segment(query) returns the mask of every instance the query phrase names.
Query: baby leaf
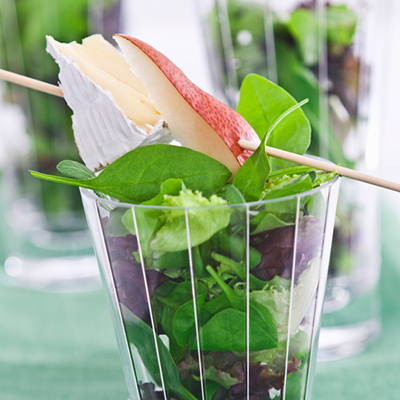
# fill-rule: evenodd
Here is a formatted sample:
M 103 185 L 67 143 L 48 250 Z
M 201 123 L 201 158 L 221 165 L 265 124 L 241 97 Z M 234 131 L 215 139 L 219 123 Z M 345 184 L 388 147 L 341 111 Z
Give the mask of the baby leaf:
M 164 305 L 162 308 L 162 312 L 160 320 L 164 332 L 169 338 L 169 349 L 172 357 L 176 359 L 180 359 L 184 350 L 177 342 L 174 336 L 172 328 L 172 323 L 175 310 L 170 307 Z
M 188 344 L 189 340 L 195 333 L 195 325 L 194 304 L 192 299 L 179 307 L 173 317 L 172 325 L 174 336 L 176 340 L 179 345 L 184 347 Z M 207 293 L 207 287 L 203 284 L 199 283 L 197 288 L 196 299 L 196 305 L 198 309 L 203 305 L 206 299 Z
M 79 162 L 72 160 L 64 160 L 57 165 L 57 169 L 65 176 L 72 178 L 81 179 L 90 179 L 95 177 L 95 174 L 88 168 L 83 164 Z
M 272 179 L 283 176 L 301 175 L 306 172 L 308 172 L 314 170 L 310 167 L 304 166 L 294 166 L 296 167 L 291 167 L 272 172 L 270 174 L 267 179 Z
M 271 169 L 270 162 L 264 149 L 264 145 L 260 145 L 256 150 L 246 161 L 234 177 L 233 183 L 241 192 L 247 201 L 258 201 L 262 192 L 266 180 Z
M 259 218 L 253 218 L 250 225 L 255 226 L 252 231 L 252 234 L 257 234 L 261 232 L 268 231 L 277 228 L 290 225 L 292 223 L 288 223 L 279 218 L 274 214 L 271 213 L 267 212 L 262 212 L 255 217 Z
M 278 198 L 285 197 L 301 193 L 313 189 L 313 184 L 310 174 L 306 173 L 302 175 L 293 179 L 290 179 L 270 188 L 268 186 L 265 192 L 265 199 L 274 199 Z
M 231 184 L 226 184 L 217 194 L 218 196 L 223 198 L 229 202 L 229 204 L 240 204 L 245 203 L 245 200 L 241 192 L 235 186 Z
M 247 351 L 247 342 L 246 338 L 247 334 L 247 323 L 246 312 L 231 308 L 227 308 L 214 315 L 201 329 L 200 335 L 201 341 L 200 346 L 203 351 Z M 255 301 L 250 301 L 250 313 L 251 317 L 248 322 L 249 326 L 250 336 L 249 341 L 250 351 L 258 351 L 271 348 L 276 347 L 278 343 L 277 331 L 276 324 L 270 312 L 263 306 Z
M 125 307 L 121 305 L 126 330 L 129 342 L 134 345 L 140 355 L 141 360 L 149 372 L 159 385 L 161 384 L 161 377 L 156 350 L 154 343 L 154 335 L 150 326 L 149 326 L 132 313 Z M 166 388 L 173 396 L 180 400 L 195 400 L 196 398 L 181 384 L 179 374 L 176 366 L 170 353 L 159 337 L 157 335 L 158 354 L 161 362 Z
M 215 233 L 224 228 L 229 224 L 232 209 L 228 207 L 212 207 L 226 205 L 226 201 L 214 195 L 208 199 L 204 197 L 199 193 L 193 193 L 190 189 L 177 196 L 165 196 L 163 205 L 171 208 L 163 210 L 165 223 L 157 232 L 150 244 L 150 248 L 155 251 L 162 252 L 177 252 L 188 248 L 188 227 L 190 235 L 190 243 L 192 247 L 203 243 L 212 237 Z M 187 209 L 189 225 L 187 227 L 185 211 L 183 207 L 191 207 Z
M 204 351 L 246 351 L 246 317 L 245 312 L 230 308 L 227 308 L 214 315 L 201 329 L 200 337 L 201 339 L 201 349 Z
M 297 177 L 282 177 L 275 182 L 268 182 L 264 191 L 264 199 L 271 199 L 290 197 L 275 203 L 274 202 L 266 203 L 261 212 L 252 218 L 251 225 L 258 225 L 265 216 L 270 213 L 275 215 L 279 219 L 290 225 L 294 223 L 294 219 L 296 214 L 297 204 L 297 199 L 288 196 L 290 196 L 302 193 L 313 189 L 313 183 L 309 174 L 307 173 Z M 302 209 L 309 199 L 309 196 L 300 196 L 300 206 Z
M 144 205 L 154 205 L 156 206 L 161 205 L 164 199 L 164 195 L 168 194 L 169 195 L 179 195 L 180 191 L 184 190 L 186 189 L 182 179 L 180 179 L 170 178 L 163 182 L 161 185 L 159 194 L 153 198 L 149 200 L 142 203 Z
M 88 168 L 84 164 L 77 161 L 71 160 L 64 160 L 57 164 L 59 165 L 55 168 L 65 176 L 70 178 L 81 179 L 90 179 L 95 177 L 95 174 Z M 107 198 L 107 196 L 101 192 L 95 191 L 95 194 L 99 197 L 103 198 Z
M 241 279 L 245 279 L 246 272 L 245 268 L 244 263 L 240 263 L 225 256 L 216 253 L 212 254 L 213 259 L 217 261 L 222 265 L 228 266 L 232 271 L 235 274 Z M 261 290 L 267 283 L 258 279 L 254 275 L 250 274 L 249 276 L 250 288 L 252 290 Z
M 192 299 L 192 290 L 190 281 L 183 281 L 174 287 L 170 293 L 164 293 L 164 288 L 165 284 L 157 288 L 156 293 L 156 299 L 161 303 L 175 310 L 179 308 L 182 304 L 187 302 Z
M 209 320 L 216 314 L 221 311 L 225 309 L 230 308 L 230 303 L 228 299 L 224 293 L 220 293 L 222 294 L 217 297 L 215 297 L 205 303 L 201 309 L 200 312 L 201 325 L 203 325 Z
M 241 294 L 236 292 L 223 281 L 223 280 L 211 266 L 207 266 L 206 269 L 209 273 L 212 276 L 223 291 L 230 304 L 232 308 L 239 310 L 245 310 L 246 298 Z
M 269 138 L 281 123 L 293 113 L 297 111 L 304 104 L 309 101 L 306 99 L 299 103 L 297 103 L 283 112 L 269 127 L 256 150 L 246 161 L 234 177 L 233 184 L 240 190 L 247 201 L 255 201 L 260 200 L 263 189 L 267 178 L 271 170 L 270 163 L 265 150 L 265 146 Z
M 188 268 L 189 264 L 189 257 L 188 252 L 186 249 L 185 251 L 175 252 L 170 252 L 162 254 L 160 257 L 153 260 L 153 268 L 158 269 L 181 268 Z
M 182 179 L 186 187 L 199 191 L 208 196 L 217 191 L 229 180 L 231 173 L 228 168 L 214 159 L 202 153 L 183 147 L 160 144 L 137 148 L 127 153 L 108 166 L 95 178 L 87 179 L 74 179 L 43 174 L 38 172 L 30 171 L 33 176 L 47 180 L 86 188 L 102 192 L 120 201 L 136 203 L 141 203 L 154 197 L 159 193 L 161 183 L 171 178 Z
M 291 107 L 296 104 L 296 100 L 287 92 L 283 89 L 267 79 L 255 74 L 249 74 L 244 80 L 241 87 L 239 103 L 237 110 L 253 127 L 261 139 L 277 119 L 287 110 Z M 310 144 L 311 132 L 310 124 L 303 111 L 299 108 L 283 121 L 271 133 L 267 138 L 266 145 L 300 154 L 304 153 Z M 273 170 L 288 166 L 288 162 L 276 159 L 271 160 Z

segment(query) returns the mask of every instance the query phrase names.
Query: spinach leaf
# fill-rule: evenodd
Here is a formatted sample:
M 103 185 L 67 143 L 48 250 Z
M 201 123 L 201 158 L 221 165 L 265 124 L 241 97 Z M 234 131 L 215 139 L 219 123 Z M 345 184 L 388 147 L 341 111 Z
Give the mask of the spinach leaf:
M 242 194 L 240 190 L 235 186 L 231 184 L 226 184 L 217 194 L 218 196 L 223 198 L 228 201 L 229 204 L 240 204 L 245 203 L 245 199 Z
M 153 260 L 152 268 L 157 269 L 185 268 L 189 268 L 189 259 L 188 250 L 177 252 L 170 252 L 162 254 L 161 256 Z
M 158 286 L 157 287 L 155 291 L 156 297 L 158 300 L 159 296 L 164 297 L 168 297 L 172 292 L 178 285 L 178 283 L 171 280 L 170 280 Z
M 268 159 L 263 143 L 256 150 L 245 162 L 236 174 L 233 181 L 233 185 L 237 187 L 241 192 L 246 200 L 250 202 L 259 200 L 267 178 L 271 169 L 269 158 Z
M 268 139 L 277 127 L 282 121 L 308 101 L 307 99 L 301 102 L 296 104 L 283 112 L 269 127 L 256 150 L 246 161 L 234 177 L 233 183 L 243 194 L 247 201 L 255 201 L 260 200 L 265 183 L 270 171 L 270 163 L 265 150 L 265 146 Z
M 239 103 L 237 110 L 250 124 L 255 130 L 261 139 L 264 139 L 265 132 L 267 132 L 272 125 L 284 112 L 297 103 L 295 99 L 287 92 L 282 88 L 265 78 L 254 74 L 249 74 L 244 80 L 241 87 Z M 300 154 L 304 153 L 310 144 L 311 132 L 310 124 L 303 111 L 298 109 L 280 123 L 267 138 L 266 145 Z M 271 160 L 272 170 L 288 167 L 288 162 L 276 159 Z
M 204 261 L 202 257 L 201 251 L 199 246 L 196 246 L 192 248 L 192 253 L 191 251 L 192 256 L 193 272 L 196 279 L 200 278 L 204 278 L 205 276 L 209 276 L 205 269 L 204 265 Z
M 160 320 L 161 325 L 164 332 L 169 338 L 169 349 L 172 356 L 175 360 L 179 360 L 181 357 L 185 348 L 178 344 L 173 333 L 173 328 L 172 323 L 175 310 L 171 307 L 164 305 L 162 309 Z
M 184 303 L 189 302 L 192 298 L 192 294 L 191 281 L 187 280 L 173 286 L 167 282 L 157 288 L 155 294 L 157 300 L 162 304 L 170 307 L 176 310 Z
M 217 390 L 219 386 L 219 384 L 209 379 L 205 381 L 205 385 L 206 399 L 212 399 L 213 396 Z
M 157 384 L 161 385 L 161 375 L 157 357 L 153 332 L 150 326 L 145 323 L 136 316 L 125 307 L 121 305 L 124 323 L 129 342 L 134 345 L 140 355 L 140 359 Z M 180 400 L 197 400 L 181 383 L 178 370 L 167 348 L 157 335 L 157 343 L 164 381 L 167 391 L 174 397 Z
M 194 303 L 192 299 L 179 307 L 173 317 L 172 325 L 174 336 L 178 344 L 183 347 L 187 346 L 189 342 L 190 338 L 196 334 L 195 330 L 195 326 Z M 207 287 L 200 282 L 196 286 L 196 300 L 197 312 L 199 312 L 206 299 L 207 293 Z
M 251 225 L 254 226 L 251 233 L 253 234 L 257 234 L 262 232 L 271 230 L 277 228 L 293 224 L 284 221 L 274 214 L 267 211 L 268 212 L 262 212 L 255 217 L 251 221 Z
M 218 383 L 210 379 L 207 373 L 208 371 L 207 369 L 204 375 L 203 385 L 205 393 L 205 396 L 203 397 L 201 390 L 200 378 L 193 374 L 192 377 L 183 381 L 184 386 L 199 399 L 212 400 L 213 396 L 217 390 L 220 386 Z
M 276 324 L 272 316 L 266 308 L 260 304 L 254 301 L 250 301 L 250 314 L 248 322 L 246 312 L 231 308 L 225 309 L 216 314 L 201 328 L 200 335 L 200 346 L 203 351 L 247 351 L 247 321 L 249 324 L 249 330 L 250 334 L 249 343 L 249 347 L 250 351 L 258 351 L 276 347 L 278 343 Z M 194 350 L 197 343 L 193 343 Z
M 207 346 L 202 350 L 212 350 L 219 351 L 227 350 L 226 346 L 229 342 L 233 350 L 246 351 L 242 344 L 246 342 L 247 329 L 246 324 L 242 325 L 247 319 L 249 324 L 250 346 L 250 350 L 260 350 L 277 346 L 278 342 L 276 323 L 271 313 L 261 304 L 251 299 L 249 301 L 249 309 L 250 315 L 247 315 L 246 304 L 246 292 L 236 292 L 226 284 L 218 274 L 211 267 L 207 265 L 206 269 L 222 289 L 232 308 L 224 309 L 212 317 L 204 326 L 201 331 L 202 346 Z M 236 319 L 236 328 L 229 334 L 223 330 L 220 332 L 214 332 L 214 338 L 210 337 L 212 329 L 217 329 L 217 326 L 227 324 L 224 329 L 232 329 Z M 223 343 L 226 338 L 227 342 Z
M 216 314 L 223 310 L 231 307 L 228 298 L 223 292 L 222 294 L 207 301 L 203 306 L 200 311 L 200 315 L 201 325 L 203 325 L 209 320 Z
M 178 196 L 181 191 L 186 189 L 182 179 L 171 178 L 161 183 L 160 192 L 156 196 L 149 200 L 143 202 L 142 205 L 149 205 L 158 206 L 162 204 L 164 200 L 164 195 L 173 195 Z
M 157 144 L 137 148 L 127 153 L 108 166 L 95 178 L 87 179 L 74 179 L 43 174 L 35 171 L 30 171 L 33 176 L 47 180 L 97 190 L 124 202 L 140 203 L 148 200 L 156 196 L 160 190 L 161 183 L 171 178 L 181 179 L 188 188 L 199 191 L 208 196 L 217 191 L 229 180 L 231 173 L 227 167 L 207 155 L 187 148 L 169 145 Z
M 82 163 L 77 161 L 71 160 L 64 160 L 59 162 L 56 168 L 60 172 L 65 176 L 70 178 L 81 179 L 90 179 L 95 177 L 94 173 Z M 97 196 L 101 198 L 108 198 L 103 192 L 94 191 Z

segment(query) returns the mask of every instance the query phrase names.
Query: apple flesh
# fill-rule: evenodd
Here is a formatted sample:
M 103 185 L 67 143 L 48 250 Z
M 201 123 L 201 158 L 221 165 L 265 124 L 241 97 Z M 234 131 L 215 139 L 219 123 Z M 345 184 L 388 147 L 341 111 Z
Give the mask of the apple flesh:
M 204 153 L 226 165 L 234 175 L 250 155 L 249 151 L 241 148 L 237 142 L 241 139 L 259 143 L 258 135 L 242 116 L 229 107 L 201 89 L 189 80 L 181 70 L 165 56 L 151 46 L 138 39 L 125 35 L 115 35 L 114 37 L 131 67 L 132 71 L 140 80 L 146 88 L 149 96 L 156 106 L 162 117 L 166 121 L 173 136 L 184 146 Z

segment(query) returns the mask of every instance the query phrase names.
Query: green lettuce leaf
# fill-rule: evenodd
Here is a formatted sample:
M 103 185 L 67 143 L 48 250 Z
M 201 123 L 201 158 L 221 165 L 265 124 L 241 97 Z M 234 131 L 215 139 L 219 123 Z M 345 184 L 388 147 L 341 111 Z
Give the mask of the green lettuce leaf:
M 229 203 L 215 194 L 208 199 L 202 196 L 201 192 L 195 192 L 188 190 L 180 192 L 179 196 L 173 196 L 165 195 L 162 206 L 169 207 L 179 207 L 164 210 L 161 218 L 165 221 L 164 225 L 160 228 L 153 239 L 150 244 L 151 249 L 158 252 L 174 252 L 188 249 L 188 232 L 186 222 L 185 207 L 191 207 L 187 211 L 189 223 L 190 243 L 192 247 L 196 246 L 210 239 L 215 233 L 228 226 L 232 210 L 228 207 L 222 207 L 214 208 L 211 206 L 221 206 Z
M 250 293 L 250 298 L 257 301 L 268 309 L 274 317 L 277 325 L 278 333 L 285 335 L 287 334 L 289 312 L 290 300 L 290 281 L 284 278 L 276 277 L 264 290 L 258 291 L 254 291 Z M 317 290 L 319 275 L 319 267 L 320 260 L 317 258 L 310 262 L 310 266 L 302 272 L 297 283 L 293 286 L 293 293 L 291 319 L 290 334 L 294 335 L 298 329 Z

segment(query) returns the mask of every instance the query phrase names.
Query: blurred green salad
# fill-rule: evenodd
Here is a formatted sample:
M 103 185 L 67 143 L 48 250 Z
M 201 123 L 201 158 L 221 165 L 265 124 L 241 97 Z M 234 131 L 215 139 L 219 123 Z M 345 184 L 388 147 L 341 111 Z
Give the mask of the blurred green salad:
M 256 73 L 273 80 L 290 92 L 296 99 L 309 98 L 310 102 L 303 108 L 311 123 L 313 132 L 310 152 L 322 156 L 342 165 L 352 167 L 352 161 L 343 153 L 342 144 L 357 116 L 359 85 L 360 61 L 354 53 L 354 37 L 357 25 L 357 14 L 346 5 L 326 4 L 323 18 L 314 1 L 299 2 L 297 7 L 287 14 L 274 11 L 261 2 L 251 1 L 228 0 L 224 6 L 217 2 L 208 18 L 213 44 L 220 56 L 218 62 L 224 71 L 225 89 L 231 104 L 236 104 L 238 89 L 247 73 Z M 321 118 L 329 118 L 321 113 L 321 101 L 323 94 L 327 96 L 331 109 L 328 135 L 320 128 L 327 126 Z M 327 73 L 325 88 L 320 84 L 324 79 L 321 74 Z M 321 154 L 321 147 L 329 149 L 329 153 Z M 326 44 L 326 48 L 321 48 L 321 44 Z M 325 65 L 325 53 L 328 57 Z M 226 35 L 230 38 L 228 42 Z
M 81 39 L 96 31 L 103 32 L 106 38 L 118 30 L 120 0 L 71 0 L 67 1 L 57 0 L 52 1 L 32 0 L 17 1 L 11 0 L 0 0 L 0 23 L 2 30 L 0 37 L 0 68 L 12 71 L 54 84 L 58 83 L 58 67 L 50 56 L 43 50 L 46 45 L 45 35 L 53 35 L 66 42 Z M 65 187 L 55 188 L 45 182 L 41 185 L 32 185 L 30 179 L 26 179 L 26 168 L 34 163 L 41 170 L 50 173 L 55 172 L 58 160 L 68 158 L 79 159 L 73 136 L 70 110 L 63 99 L 51 98 L 48 95 L 10 85 L 5 88 L 4 100 L 22 105 L 27 118 L 28 132 L 31 142 L 30 160 L 19 160 L 20 164 L 15 166 L 18 170 L 18 178 L 22 196 L 29 198 L 47 214 L 48 222 L 57 224 L 60 219 L 60 213 L 73 214 L 77 212 L 82 215 L 80 198 L 77 193 Z

